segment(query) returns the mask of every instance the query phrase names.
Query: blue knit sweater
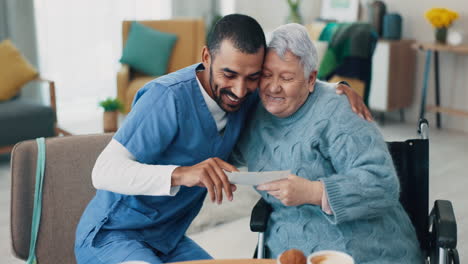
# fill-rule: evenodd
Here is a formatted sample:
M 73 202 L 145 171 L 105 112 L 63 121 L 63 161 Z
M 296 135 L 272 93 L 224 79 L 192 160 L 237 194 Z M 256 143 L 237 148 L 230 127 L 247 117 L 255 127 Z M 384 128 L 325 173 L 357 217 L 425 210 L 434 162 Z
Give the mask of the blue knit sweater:
M 312 181 L 322 181 L 328 196 L 333 215 L 327 215 L 317 205 L 304 205 L 293 207 L 284 206 L 274 197 L 264 192 L 260 192 L 263 198 L 272 205 L 273 209 L 266 234 L 267 244 L 274 258 L 286 249 L 295 248 L 302 250 L 306 255 L 319 250 L 337 250 L 346 252 L 354 257 L 356 263 L 393 263 L 423 263 L 415 231 L 408 216 L 399 202 L 399 183 L 387 146 L 375 124 L 364 120 L 352 112 L 347 97 L 337 95 L 332 87 L 325 83 L 317 82 L 315 89 L 297 112 L 286 118 L 278 118 L 268 113 L 260 102 L 257 107 L 255 113 L 246 128 L 234 154 L 236 160 L 247 165 L 250 171 L 290 170 L 294 174 Z

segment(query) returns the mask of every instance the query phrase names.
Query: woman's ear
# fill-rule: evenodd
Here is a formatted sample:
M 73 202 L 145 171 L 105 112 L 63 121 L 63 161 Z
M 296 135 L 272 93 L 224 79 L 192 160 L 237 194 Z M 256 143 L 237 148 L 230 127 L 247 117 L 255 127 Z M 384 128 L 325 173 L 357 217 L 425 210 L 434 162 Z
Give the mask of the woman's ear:
M 204 46 L 202 50 L 202 61 L 203 65 L 207 70 L 210 67 L 211 63 L 211 55 L 209 51 L 207 46 Z
M 308 89 L 311 94 L 314 90 L 315 84 L 317 77 L 317 71 L 312 71 L 310 75 L 309 74 L 308 85 Z

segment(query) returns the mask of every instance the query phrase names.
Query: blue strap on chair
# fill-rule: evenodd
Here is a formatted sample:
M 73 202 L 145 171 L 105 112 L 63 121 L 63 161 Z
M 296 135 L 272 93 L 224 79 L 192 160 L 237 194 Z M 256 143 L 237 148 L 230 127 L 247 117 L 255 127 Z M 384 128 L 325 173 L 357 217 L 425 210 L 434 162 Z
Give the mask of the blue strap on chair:
M 39 229 L 41 213 L 42 205 L 42 191 L 45 168 L 46 155 L 45 157 L 45 138 L 37 138 L 36 140 L 38 148 L 37 165 L 36 169 L 35 190 L 34 203 L 31 230 L 30 246 L 29 255 L 27 260 L 27 264 L 36 264 L 37 262 L 36 256 L 35 252 L 36 248 L 37 237 Z

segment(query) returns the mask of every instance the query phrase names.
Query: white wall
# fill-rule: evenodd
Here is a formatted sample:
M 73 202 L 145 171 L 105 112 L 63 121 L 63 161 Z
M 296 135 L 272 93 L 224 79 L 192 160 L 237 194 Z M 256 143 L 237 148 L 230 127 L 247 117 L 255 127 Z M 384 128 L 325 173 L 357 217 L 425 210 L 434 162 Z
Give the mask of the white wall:
M 403 38 L 421 41 L 433 41 L 433 30 L 424 17 L 424 12 L 430 8 L 443 6 L 458 11 L 460 16 L 454 27 L 460 29 L 465 29 L 467 44 L 468 42 L 468 5 L 466 0 L 427 0 L 421 1 L 399 0 L 386 0 L 388 12 L 399 12 L 403 18 Z M 461 56 L 448 53 L 440 53 L 441 97 L 442 105 L 458 108 L 468 111 L 468 56 Z M 242 13 L 255 17 L 267 32 L 284 23 L 288 14 L 288 8 L 286 0 L 236 0 L 235 12 Z M 423 53 L 418 53 L 415 90 L 415 96 L 412 107 L 406 110 L 407 120 L 416 122 L 418 118 L 424 60 Z M 302 0 L 301 7 L 301 12 L 305 23 L 309 23 L 319 16 L 321 4 L 320 0 Z M 468 132 L 468 118 L 449 116 L 442 114 L 442 127 Z M 431 72 L 430 83 L 427 102 L 433 105 L 434 99 L 434 76 Z M 435 126 L 435 116 L 432 112 L 425 115 L 433 126 Z M 364 17 L 367 9 L 363 6 Z
M 289 12 L 289 8 L 286 0 L 235 0 L 235 12 L 253 16 L 261 25 L 265 32 L 272 31 L 277 27 L 285 23 Z M 320 12 L 321 2 L 320 0 L 302 0 L 300 8 L 302 17 L 304 23 L 309 23 L 319 16 Z

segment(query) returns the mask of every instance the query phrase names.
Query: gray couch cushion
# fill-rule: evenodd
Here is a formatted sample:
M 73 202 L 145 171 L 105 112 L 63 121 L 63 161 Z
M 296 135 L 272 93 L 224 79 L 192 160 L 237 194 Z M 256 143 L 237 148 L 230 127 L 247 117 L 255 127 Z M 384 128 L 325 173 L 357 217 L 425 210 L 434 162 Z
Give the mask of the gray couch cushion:
M 55 112 L 50 107 L 26 101 L 19 99 L 1 102 L 0 103 L 0 146 L 4 146 L 13 145 L 21 141 L 41 137 L 50 137 L 55 135 L 54 130 L 54 126 L 56 119 Z

